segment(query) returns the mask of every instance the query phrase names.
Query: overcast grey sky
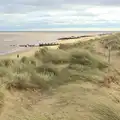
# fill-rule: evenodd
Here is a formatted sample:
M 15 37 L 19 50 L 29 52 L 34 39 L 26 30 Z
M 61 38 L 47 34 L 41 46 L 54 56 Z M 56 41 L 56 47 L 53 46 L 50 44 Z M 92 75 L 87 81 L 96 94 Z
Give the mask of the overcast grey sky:
M 4 1 L 0 1 L 0 30 L 22 30 L 29 29 L 27 30 L 37 29 L 41 29 L 46 28 L 44 29 L 51 28 L 85 28 L 89 27 L 90 28 L 106 27 L 119 28 L 120 26 L 120 15 L 119 17 L 120 9 L 120 0 L 2 0 Z

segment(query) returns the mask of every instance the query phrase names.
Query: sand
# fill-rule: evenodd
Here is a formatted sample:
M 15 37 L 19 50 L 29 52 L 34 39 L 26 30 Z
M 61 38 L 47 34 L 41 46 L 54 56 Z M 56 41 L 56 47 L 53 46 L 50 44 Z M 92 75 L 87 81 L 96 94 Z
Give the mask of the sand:
M 20 56 L 28 56 L 32 55 L 35 51 L 39 49 L 39 48 L 35 47 L 37 48 L 20 48 L 19 45 L 22 44 L 22 45 L 27 44 L 33 44 L 53 42 L 64 43 L 64 44 L 87 40 L 92 39 L 99 33 L 97 32 L 84 32 L 86 33 L 82 32 L 0 32 L 0 56 L 1 54 L 0 58 L 4 58 L 6 56 L 13 57 L 11 56 L 16 56 L 18 53 L 22 55 Z M 88 37 L 76 39 L 63 40 L 59 40 L 59 41 L 56 39 L 63 37 L 77 36 L 81 36 L 82 35 L 94 35 L 94 37 Z M 59 46 L 49 46 L 49 48 L 51 48 L 55 49 Z M 11 46 L 9 45 L 15 45 L 15 47 Z

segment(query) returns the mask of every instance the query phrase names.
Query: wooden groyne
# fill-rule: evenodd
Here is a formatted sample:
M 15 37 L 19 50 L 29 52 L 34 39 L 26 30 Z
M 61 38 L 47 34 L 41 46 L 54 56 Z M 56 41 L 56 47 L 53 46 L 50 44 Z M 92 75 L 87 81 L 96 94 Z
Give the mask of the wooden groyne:
M 62 44 L 61 48 L 62 47 L 64 47 L 64 46 L 61 42 L 60 44 L 60 39 L 61 41 L 64 40 L 77 39 L 84 38 L 84 37 L 88 38 L 86 37 L 91 37 L 94 35 L 81 35 L 83 36 L 79 36 L 75 37 L 77 36 L 66 37 L 58 38 L 57 40 L 51 41 L 43 41 L 45 40 L 40 41 L 36 44 L 27 44 L 29 43 L 25 44 L 15 45 L 11 45 L 9 46 L 16 47 L 22 47 L 26 48 L 31 47 L 36 47 L 49 46 L 61 45 Z
M 76 36 L 66 37 L 58 38 L 58 40 L 66 40 L 73 39 L 77 39 L 87 37 L 92 37 L 92 35 L 82 35 L 84 36 L 80 36 L 74 37 Z
M 42 44 L 39 44 L 39 46 L 50 46 L 59 45 L 59 43 L 46 43 Z
M 45 43 L 33 44 L 26 44 L 14 45 L 9 45 L 12 46 L 25 47 L 35 47 L 48 46 L 53 46 L 61 44 L 57 42 L 50 43 L 48 42 L 49 43 Z

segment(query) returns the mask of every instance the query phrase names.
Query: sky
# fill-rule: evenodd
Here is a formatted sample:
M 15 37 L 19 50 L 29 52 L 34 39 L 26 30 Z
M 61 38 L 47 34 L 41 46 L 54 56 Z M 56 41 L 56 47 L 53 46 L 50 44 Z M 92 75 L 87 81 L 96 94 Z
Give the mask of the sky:
M 51 31 L 68 30 L 66 31 L 91 30 L 99 30 L 97 31 L 106 30 L 120 30 L 120 0 L 0 0 L 0 31 L 38 31 L 42 30 Z

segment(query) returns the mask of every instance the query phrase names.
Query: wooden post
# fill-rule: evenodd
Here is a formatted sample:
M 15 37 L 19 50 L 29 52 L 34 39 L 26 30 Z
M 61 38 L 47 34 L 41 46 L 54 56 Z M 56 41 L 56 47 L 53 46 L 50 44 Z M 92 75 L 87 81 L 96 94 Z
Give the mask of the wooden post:
M 108 62 L 110 66 L 111 58 L 111 46 L 109 46 L 108 49 Z
M 111 46 L 108 46 L 108 64 L 109 64 L 108 68 L 108 72 L 109 74 L 111 60 Z

